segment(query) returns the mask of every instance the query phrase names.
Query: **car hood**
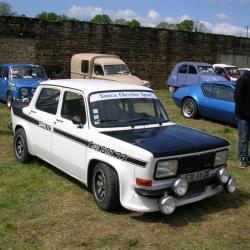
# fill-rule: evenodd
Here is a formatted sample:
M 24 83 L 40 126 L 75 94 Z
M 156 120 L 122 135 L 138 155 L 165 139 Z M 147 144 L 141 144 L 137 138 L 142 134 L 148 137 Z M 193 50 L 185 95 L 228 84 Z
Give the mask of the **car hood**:
M 135 84 L 144 85 L 144 82 L 139 78 L 133 75 L 128 75 L 130 74 L 125 75 L 124 73 L 124 75 L 120 74 L 116 74 L 114 75 L 108 75 L 108 76 L 104 78 L 107 79 L 115 81 L 127 83 L 131 83 Z
M 210 81 L 227 81 L 227 79 L 221 76 L 219 76 L 215 74 L 201 74 L 200 77 L 201 78 L 201 82 Z
M 38 78 L 36 79 L 11 79 L 10 82 L 15 84 L 17 88 L 18 87 L 26 87 L 37 88 L 38 85 L 42 82 L 46 80 L 47 79 Z
M 140 129 L 134 129 L 123 131 L 102 132 L 107 135 L 115 138 L 132 144 L 142 148 L 152 153 L 156 158 L 170 156 L 175 155 L 179 155 L 204 151 L 229 146 L 229 142 L 221 138 L 196 130 L 184 126 L 178 125 L 169 125 L 171 126 Z

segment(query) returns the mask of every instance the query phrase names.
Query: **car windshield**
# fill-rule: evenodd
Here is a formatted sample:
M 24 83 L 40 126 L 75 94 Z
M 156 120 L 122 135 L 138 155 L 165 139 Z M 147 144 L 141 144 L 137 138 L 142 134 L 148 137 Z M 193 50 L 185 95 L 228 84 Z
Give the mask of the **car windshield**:
M 130 73 L 128 67 L 124 64 L 117 64 L 115 65 L 104 65 L 104 70 L 106 75 L 121 74 L 128 74 Z
M 152 124 L 160 124 L 168 121 L 168 117 L 163 108 L 160 102 L 156 96 L 153 92 L 142 91 L 119 91 L 117 92 L 103 92 L 92 94 L 90 97 L 90 112 L 92 124 L 96 127 L 100 128 L 113 127 L 132 126 Z
M 206 74 L 209 73 L 215 74 L 215 72 L 212 66 L 199 66 L 197 67 L 199 72 L 199 73 L 203 74 L 202 73 Z
M 239 75 L 240 73 L 236 67 L 227 67 L 226 70 L 227 74 L 232 75 Z
M 39 66 L 15 66 L 11 68 L 11 78 L 27 79 L 42 78 L 46 79 L 47 77 L 43 67 Z

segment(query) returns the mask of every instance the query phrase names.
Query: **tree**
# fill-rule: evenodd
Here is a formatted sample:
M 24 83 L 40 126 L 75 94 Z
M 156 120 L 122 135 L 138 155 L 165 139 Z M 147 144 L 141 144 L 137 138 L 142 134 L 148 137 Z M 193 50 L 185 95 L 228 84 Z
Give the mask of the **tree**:
M 139 21 L 138 21 L 135 19 L 132 20 L 127 22 L 127 24 L 130 28 L 139 27 L 141 26 Z
M 169 29 L 176 29 L 176 25 L 171 23 L 163 22 L 159 23 L 156 27 L 156 28 Z
M 191 20 L 185 20 L 180 23 L 176 25 L 177 29 L 183 31 L 189 31 L 189 32 L 193 31 L 194 26 L 194 22 Z
M 208 30 L 205 24 L 200 22 L 195 22 L 194 25 L 193 31 L 196 32 L 207 32 Z
M 104 24 L 111 24 L 112 22 L 111 18 L 107 15 L 103 14 L 105 15 L 97 15 L 92 19 L 89 21 L 93 23 Z
M 122 18 L 118 19 L 117 18 L 114 22 L 114 24 L 123 25 L 127 25 L 128 23 L 128 21 Z
M 0 2 L 0 16 L 12 16 L 16 15 L 16 12 L 13 12 L 12 9 L 11 5 L 8 3 L 4 2 Z
M 77 21 L 78 19 L 67 17 L 69 16 L 63 15 L 59 15 L 53 12 L 46 12 L 44 11 L 36 15 L 36 18 L 44 20 L 53 21 Z

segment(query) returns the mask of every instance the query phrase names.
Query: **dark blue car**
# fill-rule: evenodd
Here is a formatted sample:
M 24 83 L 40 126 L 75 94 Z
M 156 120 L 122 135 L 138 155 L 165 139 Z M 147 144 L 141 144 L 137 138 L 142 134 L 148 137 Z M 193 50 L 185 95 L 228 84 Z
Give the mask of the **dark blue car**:
M 181 108 L 183 116 L 187 118 L 194 118 L 199 115 L 210 119 L 228 123 L 232 124 L 236 124 L 235 111 L 234 95 L 235 87 L 235 83 L 229 82 L 202 82 L 204 83 L 192 85 L 179 88 L 173 93 L 172 97 L 176 105 Z
M 13 102 L 19 99 L 27 98 L 31 98 L 40 82 L 44 81 L 48 79 L 46 74 L 44 68 L 41 66 L 30 64 L 4 64 L 0 66 L 0 100 L 6 102 L 8 107 L 10 108 Z

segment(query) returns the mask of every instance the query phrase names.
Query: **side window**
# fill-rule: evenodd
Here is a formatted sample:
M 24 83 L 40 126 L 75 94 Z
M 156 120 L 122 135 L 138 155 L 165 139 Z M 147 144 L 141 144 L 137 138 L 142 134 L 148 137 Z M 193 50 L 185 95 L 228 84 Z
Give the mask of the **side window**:
M 5 67 L 4 70 L 3 77 L 4 77 L 8 78 L 9 76 L 9 71 L 8 67 Z
M 81 69 L 82 73 L 88 73 L 89 69 L 89 61 L 87 60 L 82 60 L 81 65 Z
M 224 72 L 223 68 L 217 67 L 216 66 L 215 71 L 216 73 L 221 75 L 221 74 L 225 73 Z
M 190 65 L 188 70 L 188 74 L 197 74 L 197 69 L 196 71 L 195 67 Z
M 211 96 L 212 97 L 217 99 L 221 99 L 221 100 L 233 102 L 234 100 L 234 91 L 230 86 L 216 84 L 212 85 Z
M 188 68 L 188 66 L 187 65 L 184 65 L 180 66 L 180 67 L 178 71 L 178 73 L 186 73 Z
M 104 75 L 104 73 L 101 65 L 94 65 L 94 71 L 95 75 Z
M 61 117 L 66 119 L 71 120 L 75 116 L 79 116 L 81 120 L 81 121 L 84 125 L 86 122 L 86 116 L 84 100 L 82 95 L 81 94 L 69 91 L 66 91 L 64 94 L 63 100 L 61 113 Z
M 0 77 L 1 79 L 3 75 L 4 67 L 2 66 L 0 66 Z
M 202 91 L 204 95 L 205 96 L 209 97 L 210 95 L 211 88 L 211 84 L 209 83 L 203 83 L 202 86 Z
M 56 114 L 59 100 L 60 96 L 60 91 L 59 89 L 47 88 L 43 88 L 40 93 L 40 94 L 36 103 L 36 108 L 39 110 L 52 114 Z

